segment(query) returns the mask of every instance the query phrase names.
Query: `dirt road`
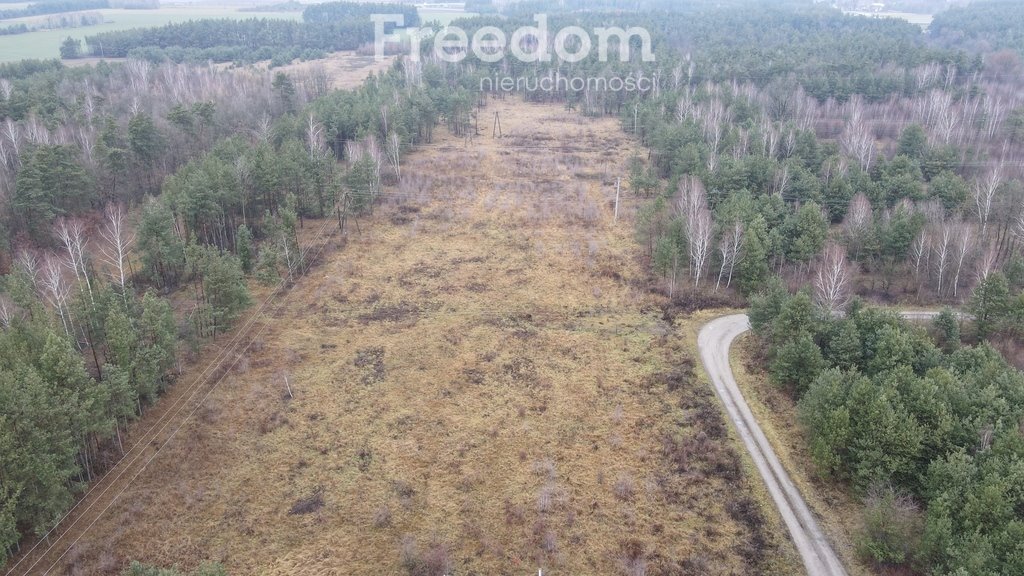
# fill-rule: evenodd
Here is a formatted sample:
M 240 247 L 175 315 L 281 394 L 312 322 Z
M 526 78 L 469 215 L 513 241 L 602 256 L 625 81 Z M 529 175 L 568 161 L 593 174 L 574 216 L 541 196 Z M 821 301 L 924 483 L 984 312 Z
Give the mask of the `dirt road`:
M 744 313 L 714 319 L 702 328 L 697 339 L 702 361 L 718 395 L 766 484 L 769 492 L 781 515 L 801 556 L 808 574 L 825 576 L 846 575 L 846 571 L 808 506 L 777 457 L 742 395 L 732 373 L 729 357 L 730 347 L 735 338 L 750 328 L 748 318 Z
M 845 575 L 846 571 L 804 499 L 780 462 L 743 397 L 735 380 L 730 365 L 730 348 L 733 341 L 750 328 L 748 316 L 743 313 L 715 319 L 704 326 L 698 335 L 698 345 L 702 361 L 718 395 L 765 483 L 789 531 L 808 573 L 815 576 Z M 902 311 L 900 315 L 909 320 L 929 320 L 939 313 L 934 311 Z

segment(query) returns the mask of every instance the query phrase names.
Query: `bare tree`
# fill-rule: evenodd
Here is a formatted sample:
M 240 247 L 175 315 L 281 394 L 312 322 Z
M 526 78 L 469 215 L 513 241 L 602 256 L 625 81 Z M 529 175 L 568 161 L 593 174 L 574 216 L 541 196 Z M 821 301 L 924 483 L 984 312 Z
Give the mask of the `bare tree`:
M 699 114 L 703 135 L 710 151 L 708 158 L 708 172 L 713 172 L 716 166 L 718 155 L 724 132 L 724 128 L 729 120 L 729 111 L 719 98 L 714 98 L 707 106 L 699 109 Z
M 695 287 L 704 275 L 710 248 L 713 223 L 710 212 L 707 207 L 706 192 L 702 182 L 699 178 L 692 176 L 686 176 L 680 180 L 678 188 L 679 195 L 677 199 L 676 208 L 684 227 L 683 231 L 687 240 L 690 259 L 690 271 L 695 280 Z
M 129 59 L 125 65 L 131 89 L 134 94 L 137 95 L 144 93 L 149 85 L 149 79 L 151 71 L 151 66 L 149 62 L 141 59 Z
M 401 142 L 397 133 L 392 132 L 387 141 L 386 150 L 386 154 L 397 179 L 401 179 L 400 159 L 401 147 Z
M 830 243 L 826 246 L 818 264 L 815 285 L 815 293 L 818 304 L 831 315 L 843 308 L 849 301 L 849 283 L 851 275 L 850 267 L 847 262 L 845 249 L 840 244 Z
M 981 237 L 985 237 L 987 233 L 987 228 L 991 215 L 994 200 L 998 189 L 1002 181 L 1002 172 L 1001 167 L 997 166 L 991 170 L 982 178 L 974 182 L 972 189 L 972 198 L 974 202 L 975 208 L 981 227 Z
M 258 122 L 254 130 L 257 141 L 263 143 L 267 143 L 270 141 L 272 125 L 270 117 L 265 113 Z
M 9 328 L 13 319 L 14 311 L 13 305 L 5 295 L 0 294 L 0 328 L 5 330 Z
M 698 286 L 700 281 L 703 277 L 706 267 L 710 249 L 713 224 L 711 213 L 706 207 L 702 207 L 689 218 L 686 228 L 692 272 L 694 279 L 694 287 Z
M 13 90 L 13 86 L 11 82 L 6 79 L 0 78 L 0 97 L 2 97 L 4 101 L 9 101 L 11 97 Z
M 1014 232 L 1020 241 L 1024 242 L 1024 210 L 1022 210 L 1018 216 L 1015 223 Z
M 8 117 L 4 125 L 4 135 L 11 147 L 15 161 L 15 163 L 20 155 L 20 131 L 18 125 L 14 122 L 12 118 Z
M 24 132 L 25 138 L 30 144 L 43 145 L 47 145 L 51 143 L 52 135 L 50 131 L 44 123 L 34 114 L 30 114 L 28 118 L 24 123 Z
M 105 219 L 99 233 L 105 242 L 100 248 L 106 262 L 113 268 L 112 279 L 121 287 L 122 293 L 126 299 L 126 286 L 129 278 L 128 261 L 130 254 L 130 249 L 135 237 L 134 233 L 128 231 L 126 225 L 126 214 L 124 208 L 118 204 L 109 204 L 104 213 Z
M 34 287 L 38 286 L 39 267 L 40 267 L 39 259 L 35 253 L 29 250 L 23 249 L 18 251 L 15 262 L 17 266 L 29 279 L 32 283 Z
M 954 248 L 957 261 L 953 284 L 953 293 L 954 299 L 958 294 L 958 290 L 962 269 L 968 255 L 973 249 L 975 242 L 973 226 L 965 222 L 960 222 L 956 228 L 956 242 Z
M 744 229 L 741 221 L 736 221 L 733 225 L 722 237 L 719 244 L 719 251 L 721 259 L 721 265 L 715 289 L 717 291 L 720 287 L 724 276 L 726 279 L 726 289 L 730 286 L 735 267 L 738 262 Z
M 688 222 L 690 218 L 700 210 L 707 207 L 706 198 L 706 192 L 701 180 L 695 176 L 689 175 L 680 179 L 678 186 L 677 210 L 680 215 L 683 222 Z
M 977 279 L 979 282 L 985 280 L 996 268 L 998 252 L 994 244 L 989 244 L 982 252 L 977 265 Z
M 56 221 L 57 235 L 65 247 L 66 254 L 65 265 L 74 272 L 77 280 L 84 283 L 90 296 L 90 301 L 93 301 L 93 293 L 86 263 L 86 253 L 85 249 L 86 239 L 83 222 L 77 219 L 67 219 L 61 218 Z
M 873 162 L 875 151 L 875 141 L 864 115 L 863 104 L 858 96 L 850 100 L 850 109 L 848 121 L 841 137 L 840 142 L 848 154 L 857 160 L 862 170 L 868 171 Z
M 854 250 L 854 256 L 859 255 L 860 248 L 867 234 L 870 229 L 873 217 L 872 207 L 867 197 L 863 193 L 859 193 L 854 196 L 849 205 L 846 216 L 843 222 L 843 229 L 850 245 Z
M 936 263 L 935 262 L 937 281 L 937 292 L 941 297 L 943 288 L 943 281 L 947 272 L 952 256 L 953 231 L 951 226 L 947 222 L 939 225 L 938 233 L 934 235 L 933 247 Z
M 931 249 L 931 238 L 930 231 L 926 228 L 918 234 L 911 246 L 911 257 L 913 261 L 915 278 L 918 282 L 920 289 L 920 283 L 922 267 L 925 263 Z
M 11 147 L 6 143 L 6 139 L 0 135 L 0 172 L 6 173 L 6 168 L 11 165 L 12 153 Z
M 308 117 L 306 134 L 307 146 L 310 154 L 310 158 L 314 160 L 319 157 L 321 157 L 325 150 L 325 146 L 322 126 L 316 122 L 314 115 L 311 112 Z
M 780 169 L 776 170 L 773 177 L 773 194 L 783 197 L 789 184 L 790 180 L 789 163 L 783 163 Z
M 71 318 L 69 312 L 66 308 L 67 299 L 70 291 L 68 286 L 63 277 L 62 270 L 63 265 L 61 259 L 51 254 L 47 254 L 43 261 L 41 279 L 45 299 L 58 313 L 67 336 L 70 337 L 72 330 Z

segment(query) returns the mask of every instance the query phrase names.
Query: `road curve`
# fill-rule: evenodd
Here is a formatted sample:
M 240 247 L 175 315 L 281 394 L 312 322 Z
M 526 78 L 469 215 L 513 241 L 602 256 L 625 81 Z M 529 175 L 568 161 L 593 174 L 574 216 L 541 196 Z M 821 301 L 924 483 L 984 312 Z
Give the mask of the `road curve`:
M 718 395 L 760 474 L 788 529 L 808 573 L 814 576 L 846 576 L 847 572 L 797 488 L 781 464 L 743 397 L 735 380 L 730 365 L 730 347 L 735 338 L 750 328 L 746 314 L 736 314 L 715 319 L 704 326 L 698 334 L 698 346 L 702 361 Z
M 808 573 L 813 576 L 846 576 L 847 572 L 804 499 L 780 462 L 739 389 L 730 366 L 730 348 L 733 341 L 750 328 L 748 315 L 736 314 L 718 318 L 706 324 L 698 333 L 698 346 L 702 361 L 716 391 L 759 472 L 789 531 Z M 910 320 L 927 320 L 938 314 L 933 311 L 905 311 L 900 314 Z

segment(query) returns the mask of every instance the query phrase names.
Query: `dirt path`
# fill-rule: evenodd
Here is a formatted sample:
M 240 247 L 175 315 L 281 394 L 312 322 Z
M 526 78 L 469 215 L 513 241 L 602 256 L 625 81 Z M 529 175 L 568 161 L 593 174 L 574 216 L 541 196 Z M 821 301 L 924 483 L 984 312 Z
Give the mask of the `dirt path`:
M 846 571 L 838 556 L 800 492 L 780 462 L 745 400 L 734 378 L 730 363 L 730 348 L 733 341 L 740 335 L 749 330 L 749 318 L 743 313 L 715 319 L 704 326 L 698 335 L 698 346 L 702 361 L 717 393 L 768 489 L 800 554 L 808 574 L 815 576 L 846 576 Z M 900 314 L 910 320 L 926 320 L 934 317 L 939 313 L 931 311 L 905 311 Z

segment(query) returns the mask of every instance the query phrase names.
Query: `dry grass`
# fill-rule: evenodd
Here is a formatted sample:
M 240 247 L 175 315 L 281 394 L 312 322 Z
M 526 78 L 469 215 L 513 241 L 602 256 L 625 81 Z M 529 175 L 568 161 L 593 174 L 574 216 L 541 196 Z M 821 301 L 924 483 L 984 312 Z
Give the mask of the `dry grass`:
M 110 572 L 112 549 L 122 564 L 130 559 L 188 568 L 208 559 L 223 562 L 232 574 L 435 574 L 452 567 L 460 574 L 529 574 L 538 571 L 568 574 L 719 574 L 792 573 L 797 569 L 788 542 L 772 536 L 779 527 L 736 447 L 711 389 L 693 373 L 693 335 L 702 317 L 665 320 L 660 297 L 650 295 L 632 236 L 631 210 L 624 205 L 617 225 L 612 222 L 614 182 L 634 148 L 614 120 L 586 120 L 549 106 L 532 106 L 505 100 L 484 111 L 499 109 L 506 139 L 483 135 L 471 143 L 445 136 L 409 157 L 403 171 L 418 176 L 391 190 L 390 201 L 348 238 L 348 243 L 293 288 L 288 304 L 251 354 L 245 372 L 233 371 L 205 403 L 204 416 L 177 436 L 76 548 L 76 567 L 90 573 Z M 293 395 L 289 398 L 280 379 L 287 372 Z
M 328 75 L 330 89 L 351 89 L 360 85 L 372 74 L 379 74 L 388 70 L 394 62 L 394 56 L 387 56 L 378 61 L 372 56 L 359 55 L 354 51 L 341 51 L 328 54 L 323 58 L 306 61 L 297 60 L 288 65 L 274 68 L 273 72 L 282 72 L 291 76 L 308 74 L 316 69 L 321 69 Z M 254 68 L 263 69 L 269 68 L 270 61 L 263 61 L 253 64 Z

